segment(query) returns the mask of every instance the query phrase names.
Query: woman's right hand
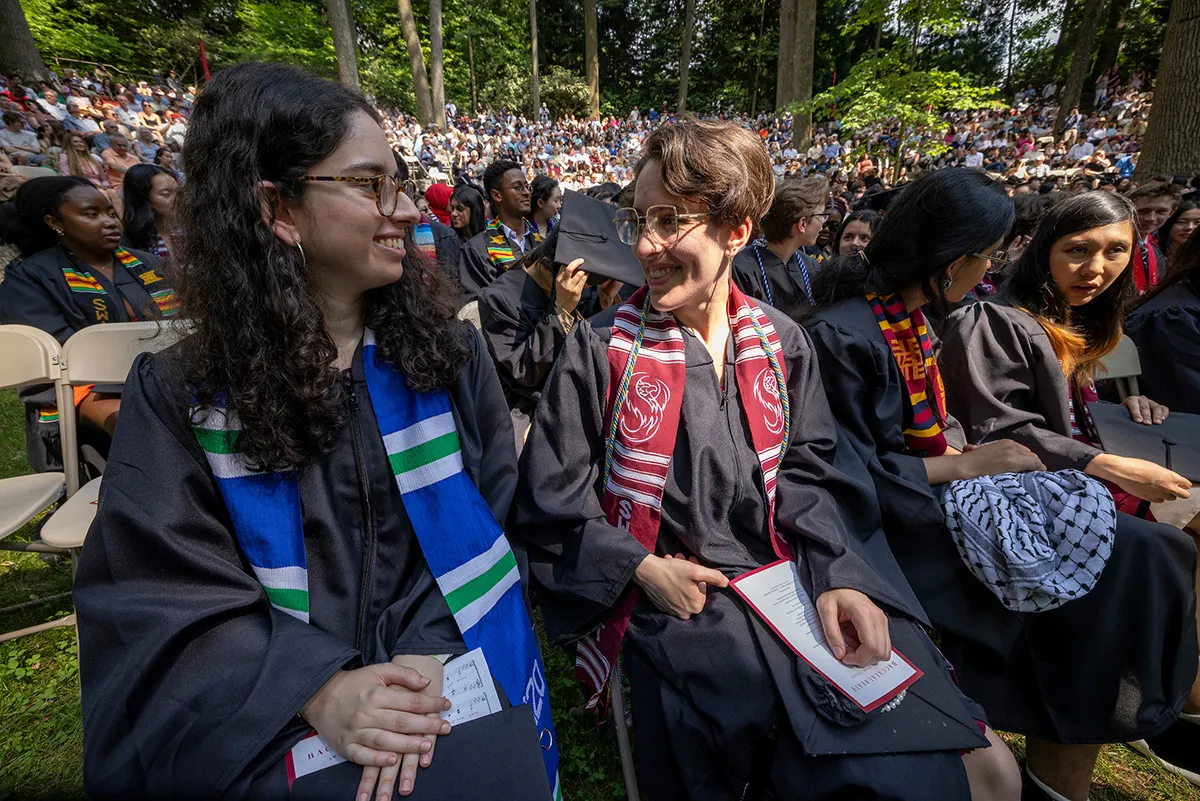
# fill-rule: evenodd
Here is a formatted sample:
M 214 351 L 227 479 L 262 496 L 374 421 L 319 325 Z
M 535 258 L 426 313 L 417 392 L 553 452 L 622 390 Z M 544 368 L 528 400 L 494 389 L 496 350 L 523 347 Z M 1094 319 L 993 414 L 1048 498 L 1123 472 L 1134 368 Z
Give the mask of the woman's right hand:
M 661 558 L 653 554 L 648 554 L 635 571 L 634 580 L 647 594 L 658 610 L 684 620 L 700 613 L 705 606 L 707 585 L 723 588 L 729 585 L 729 579 L 717 570 L 703 566 L 682 556 Z
M 966 463 L 970 478 L 994 475 L 1010 472 L 1046 471 L 1045 465 L 1035 453 L 1025 446 L 1011 440 L 998 440 L 979 446 L 967 446 L 960 458 Z
M 1149 461 L 1106 453 L 1102 453 L 1095 457 L 1085 469 L 1086 473 L 1100 479 L 1114 483 L 1123 490 L 1143 500 L 1154 502 L 1162 502 L 1189 497 L 1191 482 L 1183 476 Z
M 300 714 L 338 754 L 359 765 L 391 766 L 397 763 L 400 754 L 424 754 L 433 747 L 426 735 L 449 734 L 450 724 L 429 714 L 448 710 L 451 702 L 437 695 L 423 694 L 430 681 L 414 669 L 389 662 L 336 673 L 303 707 Z

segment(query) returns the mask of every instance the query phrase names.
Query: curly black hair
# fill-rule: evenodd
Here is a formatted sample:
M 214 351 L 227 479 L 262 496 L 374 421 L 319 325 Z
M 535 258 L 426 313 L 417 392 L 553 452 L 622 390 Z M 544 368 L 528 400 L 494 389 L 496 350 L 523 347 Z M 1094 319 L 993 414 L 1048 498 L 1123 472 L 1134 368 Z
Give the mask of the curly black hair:
M 263 217 L 262 181 L 272 181 L 286 200 L 300 202 L 306 184 L 298 179 L 340 145 L 358 111 L 378 119 L 366 99 L 346 88 L 290 66 L 249 62 L 219 72 L 197 99 L 184 156 L 185 182 L 174 208 L 180 228 L 177 283 L 183 318 L 193 325 L 193 333 L 181 343 L 180 357 L 187 388 L 200 408 L 219 404 L 237 412 L 243 430 L 237 443 L 252 469 L 277 471 L 302 467 L 329 446 L 344 421 L 336 348 L 327 331 L 314 286 L 300 250 L 281 243 Z M 364 295 L 365 325 L 374 331 L 380 354 L 398 368 L 415 391 L 426 391 L 451 386 L 470 354 L 466 328 L 455 319 L 457 292 L 415 247 L 409 231 L 402 279 Z

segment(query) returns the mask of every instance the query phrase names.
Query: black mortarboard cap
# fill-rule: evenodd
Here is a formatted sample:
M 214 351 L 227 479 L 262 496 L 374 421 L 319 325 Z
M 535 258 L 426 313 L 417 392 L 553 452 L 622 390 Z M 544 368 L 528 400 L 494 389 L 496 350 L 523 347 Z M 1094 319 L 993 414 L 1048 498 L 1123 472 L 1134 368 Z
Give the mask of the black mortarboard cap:
M 627 285 L 640 286 L 645 282 L 644 273 L 630 246 L 619 241 L 614 219 L 616 206 L 568 189 L 564 194 L 558 231 L 558 240 L 554 259 L 556 263 L 566 265 L 579 258 L 584 258 L 583 269 L 593 276 L 600 276 L 606 279 L 616 279 Z
M 1143 459 L 1167 468 L 1194 482 L 1200 482 L 1200 415 L 1171 412 L 1161 424 L 1147 425 L 1133 421 L 1127 407 L 1098 401 L 1087 405 L 1105 451 L 1116 455 Z

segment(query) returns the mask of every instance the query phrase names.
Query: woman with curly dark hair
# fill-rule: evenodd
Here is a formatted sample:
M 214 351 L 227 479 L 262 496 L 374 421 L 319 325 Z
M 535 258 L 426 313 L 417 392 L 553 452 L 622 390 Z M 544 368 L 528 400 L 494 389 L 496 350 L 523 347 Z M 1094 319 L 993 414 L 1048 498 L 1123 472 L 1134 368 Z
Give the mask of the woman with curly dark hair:
M 524 603 L 516 559 L 500 529 L 517 479 L 511 425 L 496 373 L 476 331 L 454 319 L 454 292 L 412 244 L 418 211 L 399 189 L 404 179 L 371 106 L 358 94 L 289 66 L 247 63 L 219 73 L 197 101 L 183 167 L 188 177 L 177 204 L 183 306 L 193 333 L 172 351 L 139 359 L 131 370 L 99 509 L 75 585 L 84 666 L 85 782 L 91 797 L 327 798 L 410 795 L 418 778 L 431 797 L 550 797 L 557 760 L 543 668 Z M 480 651 L 504 709 L 477 721 L 444 720 L 443 665 L 449 658 Z M 504 761 L 504 786 L 480 759 Z

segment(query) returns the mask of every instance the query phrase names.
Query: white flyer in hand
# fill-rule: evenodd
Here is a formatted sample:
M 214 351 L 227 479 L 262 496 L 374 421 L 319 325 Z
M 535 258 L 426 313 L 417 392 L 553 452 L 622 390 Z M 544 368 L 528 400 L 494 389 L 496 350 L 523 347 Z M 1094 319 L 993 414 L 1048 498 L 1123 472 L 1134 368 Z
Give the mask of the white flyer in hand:
M 871 711 L 897 695 L 924 674 L 893 648 L 890 659 L 862 668 L 844 665 L 833 654 L 826 640 L 816 607 L 800 580 L 795 562 L 782 560 L 742 575 L 732 581 L 731 586 L 760 616 L 793 651 L 866 711 Z
M 444 665 L 443 696 L 452 702 L 451 709 L 442 713 L 442 717 L 454 726 L 501 711 L 500 699 L 482 649 L 477 648 Z

